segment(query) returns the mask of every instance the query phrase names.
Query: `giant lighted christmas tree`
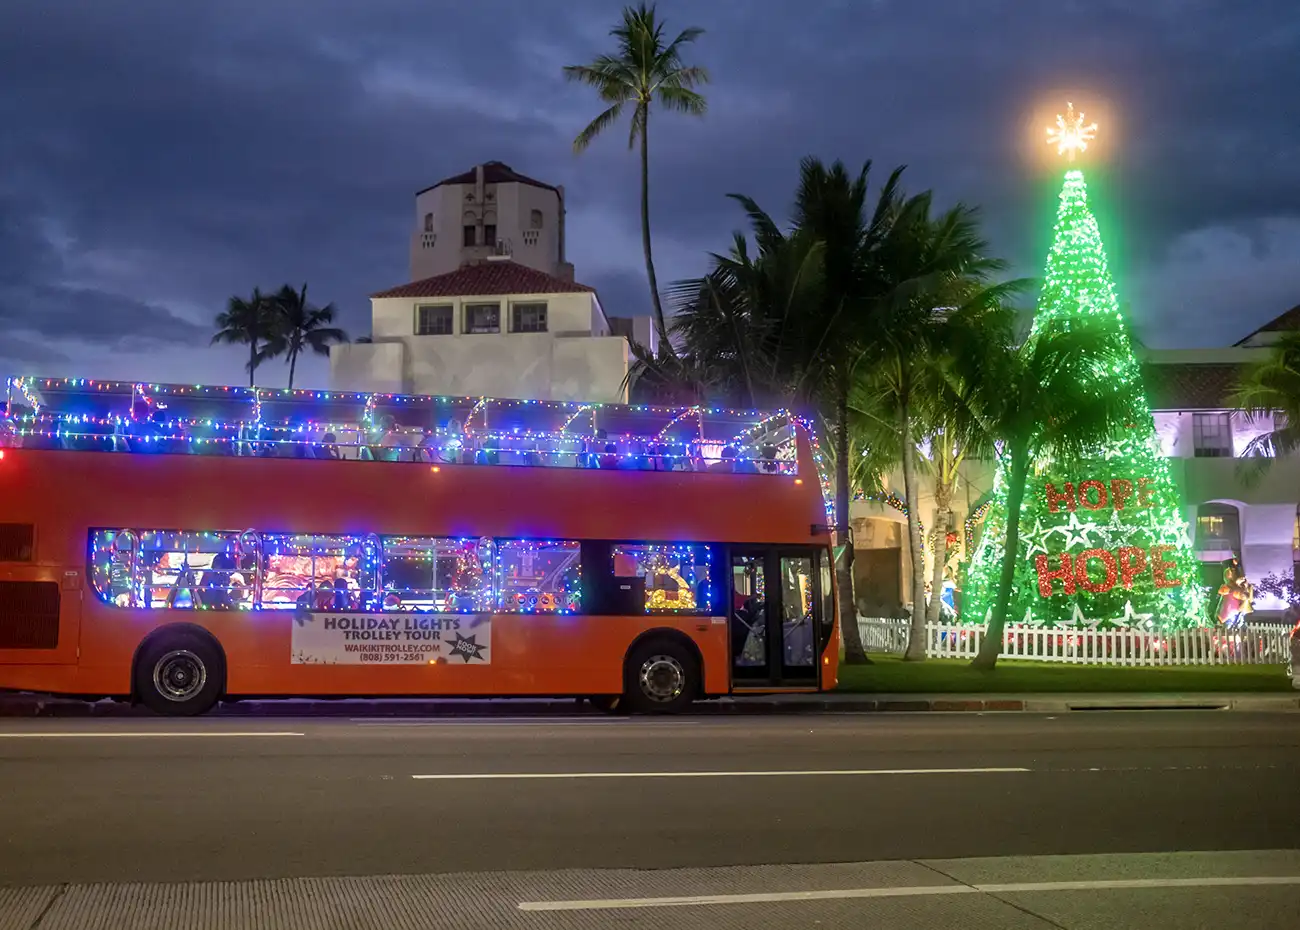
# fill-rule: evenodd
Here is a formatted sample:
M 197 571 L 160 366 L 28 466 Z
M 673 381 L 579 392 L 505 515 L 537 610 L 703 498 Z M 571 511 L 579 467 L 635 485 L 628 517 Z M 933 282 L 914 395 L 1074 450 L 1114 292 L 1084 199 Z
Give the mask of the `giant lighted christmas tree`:
M 1007 621 L 1062 627 L 1086 626 L 1168 628 L 1203 625 L 1207 618 L 1206 600 L 1179 500 L 1141 385 L 1140 371 L 1108 267 L 1097 222 L 1089 209 L 1083 173 L 1072 169 L 1066 173 L 1043 287 L 1030 338 L 1047 324 L 1084 318 L 1117 328 L 1124 349 L 1110 376 L 1117 389 L 1132 391 L 1138 415 L 1134 422 L 1084 460 L 1065 466 L 1040 458 L 1030 476 L 1021 510 L 1020 543 Z M 991 507 L 963 589 L 962 619 L 980 624 L 989 618 L 1001 569 L 1006 526 L 1006 485 L 999 467 Z M 1070 107 L 1048 136 L 1062 154 L 1085 150 L 1095 129 Z

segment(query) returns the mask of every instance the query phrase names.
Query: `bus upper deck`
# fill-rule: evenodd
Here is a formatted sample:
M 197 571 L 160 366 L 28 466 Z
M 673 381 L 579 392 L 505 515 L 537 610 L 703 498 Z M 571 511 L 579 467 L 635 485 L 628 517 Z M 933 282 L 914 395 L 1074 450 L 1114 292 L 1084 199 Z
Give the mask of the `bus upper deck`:
M 796 418 L 785 411 L 762 413 L 695 406 L 677 407 L 250 388 L 223 386 L 166 385 L 72 379 L 13 378 L 7 382 L 0 441 L 26 448 L 97 451 L 420 462 L 432 464 L 511 465 L 665 471 L 718 471 L 773 475 L 797 475 Z

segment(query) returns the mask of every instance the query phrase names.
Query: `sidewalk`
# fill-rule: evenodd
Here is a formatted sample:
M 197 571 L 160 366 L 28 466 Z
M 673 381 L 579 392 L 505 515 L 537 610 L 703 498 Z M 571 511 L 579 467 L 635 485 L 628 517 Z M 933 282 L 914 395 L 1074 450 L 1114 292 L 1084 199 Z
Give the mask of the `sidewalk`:
M 1061 713 L 1078 711 L 1188 709 L 1257 712 L 1300 712 L 1300 693 L 1172 693 L 868 694 L 831 692 L 823 694 L 800 694 L 729 697 L 696 704 L 690 713 L 701 716 L 895 712 L 1005 712 Z M 427 699 L 252 700 L 221 704 L 213 715 L 224 717 L 307 717 L 330 718 L 371 717 L 444 717 L 489 718 L 604 716 L 588 704 L 574 699 Z M 93 703 L 29 694 L 0 694 L 0 718 L 75 717 L 152 717 L 146 708 L 106 700 Z

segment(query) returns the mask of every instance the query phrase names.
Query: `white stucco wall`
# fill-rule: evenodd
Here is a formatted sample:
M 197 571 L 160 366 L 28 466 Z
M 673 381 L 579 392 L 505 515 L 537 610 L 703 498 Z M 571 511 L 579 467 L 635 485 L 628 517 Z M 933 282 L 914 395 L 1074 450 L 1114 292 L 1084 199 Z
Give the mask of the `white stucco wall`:
M 1161 440 L 1162 448 L 1166 456 L 1173 458 L 1193 458 L 1194 454 L 1193 412 L 1158 411 L 1153 414 L 1156 430 Z M 1241 456 L 1249 442 L 1262 433 L 1271 431 L 1273 427 L 1272 415 L 1266 415 L 1253 419 L 1239 412 L 1231 412 L 1231 426 L 1234 456 Z
M 331 351 L 331 389 L 459 396 L 480 396 L 617 403 L 627 400 L 623 385 L 628 369 L 627 341 L 615 336 L 555 337 L 549 334 L 512 334 L 445 337 L 396 336 L 376 343 L 341 346 Z
M 460 338 L 464 325 L 463 307 L 468 304 L 496 304 L 500 306 L 503 331 L 510 327 L 510 305 L 521 303 L 546 303 L 548 335 L 564 336 L 585 335 L 608 335 L 608 328 L 596 297 L 593 292 L 526 294 L 479 296 L 465 296 L 446 298 L 372 298 L 372 337 L 376 339 L 415 336 L 417 308 L 421 306 L 453 306 L 454 336 L 419 337 L 430 339 Z M 498 335 L 511 338 L 520 335 L 504 331 Z
M 629 350 L 625 338 L 610 335 L 594 293 L 580 293 L 443 298 L 380 298 L 372 300 L 372 343 L 336 347 L 331 353 L 331 383 L 332 389 L 407 393 L 618 402 L 627 399 L 623 386 L 629 367 Z M 498 303 L 504 331 L 491 334 L 463 334 L 465 304 Z M 547 333 L 509 333 L 511 304 L 545 302 L 548 328 Z M 452 335 L 414 335 L 418 306 L 452 306 L 455 331 Z
M 515 261 L 550 274 L 556 274 L 560 258 L 560 199 L 556 191 L 521 183 L 485 184 L 484 202 L 479 202 L 474 185 L 442 185 L 418 194 L 415 200 L 415 216 L 410 248 L 412 281 L 455 271 L 466 260 L 483 258 L 495 250 L 482 246 L 470 249 L 463 248 L 463 224 L 478 221 L 495 223 L 497 242 L 507 243 Z M 531 215 L 534 209 L 542 211 L 542 228 L 532 230 Z M 426 214 L 433 214 L 433 233 L 425 233 Z M 466 193 L 476 193 L 474 202 L 466 202 Z

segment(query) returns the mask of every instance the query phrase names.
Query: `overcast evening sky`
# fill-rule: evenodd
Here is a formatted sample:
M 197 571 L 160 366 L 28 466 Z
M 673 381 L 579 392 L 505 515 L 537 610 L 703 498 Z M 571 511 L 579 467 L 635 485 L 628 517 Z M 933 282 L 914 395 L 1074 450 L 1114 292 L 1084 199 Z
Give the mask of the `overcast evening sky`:
M 599 109 L 592 91 L 563 81 L 561 67 L 612 49 L 607 33 L 622 5 L 612 0 L 219 0 L 5 0 L 0 18 L 0 372 L 240 384 L 242 351 L 208 347 L 213 318 L 230 294 L 306 281 L 315 300 L 336 302 L 350 334 L 369 333 L 368 293 L 406 281 L 416 190 L 493 158 L 569 192 L 569 257 L 612 316 L 649 313 L 637 218 L 637 163 L 621 127 L 577 157 L 571 139 Z M 982 206 L 987 237 L 1019 274 L 1036 275 L 1045 255 L 1060 175 L 1041 142 L 1046 122 L 1067 97 L 1104 124 L 1095 163 L 1085 166 L 1123 299 L 1149 345 L 1178 348 L 1231 343 L 1300 300 L 1300 5 L 1293 0 L 1034 0 L 967 2 L 956 0 L 666 0 L 658 6 L 671 31 L 695 24 L 707 30 L 687 56 L 713 73 L 705 119 L 666 114 L 651 123 L 652 217 L 660 281 L 698 275 L 744 221 L 727 192 L 745 192 L 784 219 L 802 155 L 875 163 L 879 178 L 904 163 L 907 189 Z M 301 385 L 326 387 L 327 365 L 315 360 L 299 372 Z

